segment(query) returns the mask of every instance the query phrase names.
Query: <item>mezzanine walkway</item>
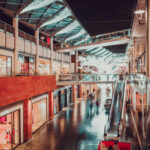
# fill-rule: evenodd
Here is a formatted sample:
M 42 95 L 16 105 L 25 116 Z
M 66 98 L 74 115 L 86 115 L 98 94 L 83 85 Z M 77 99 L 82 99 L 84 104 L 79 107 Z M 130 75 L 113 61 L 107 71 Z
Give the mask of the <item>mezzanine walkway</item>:
M 79 45 L 72 46 L 68 46 L 61 48 L 57 48 L 56 51 L 66 52 L 71 51 L 77 50 L 86 49 L 92 46 L 92 48 L 97 47 L 103 47 L 116 45 L 120 45 L 129 43 L 130 39 L 130 29 L 126 29 L 128 30 L 124 30 L 113 32 L 108 33 L 95 36 L 92 37 L 93 41 L 92 42 L 87 44 L 86 42 L 83 42 Z
M 58 77 L 56 84 L 58 86 L 76 85 L 89 84 L 105 84 L 112 83 L 110 84 L 116 83 L 114 82 L 118 79 L 118 75 L 116 74 L 60 74 Z

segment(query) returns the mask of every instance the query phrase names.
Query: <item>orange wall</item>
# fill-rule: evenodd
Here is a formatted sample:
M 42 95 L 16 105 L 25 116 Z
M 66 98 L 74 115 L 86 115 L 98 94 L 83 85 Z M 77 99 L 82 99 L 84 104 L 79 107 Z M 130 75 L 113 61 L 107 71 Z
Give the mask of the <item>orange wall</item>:
M 56 76 L 52 75 L 54 76 L 30 76 L 12 77 L 0 77 L 0 107 L 4 106 L 17 102 L 21 100 L 24 100 L 31 97 L 42 94 L 42 93 L 49 92 L 54 89 L 56 88 Z

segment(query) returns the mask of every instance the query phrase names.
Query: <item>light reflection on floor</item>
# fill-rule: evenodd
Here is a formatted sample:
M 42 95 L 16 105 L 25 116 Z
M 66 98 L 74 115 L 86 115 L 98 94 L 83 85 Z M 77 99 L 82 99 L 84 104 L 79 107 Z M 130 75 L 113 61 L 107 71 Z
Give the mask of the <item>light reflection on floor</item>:
M 101 139 L 102 140 L 103 139 L 104 129 L 108 116 L 105 112 L 104 105 L 104 101 L 106 100 L 101 100 L 103 101 L 100 106 L 99 109 L 99 114 L 96 114 L 92 116 L 87 117 L 87 109 L 86 100 L 77 100 L 74 105 L 71 105 L 67 108 L 55 115 L 53 122 L 48 123 L 44 126 L 38 131 L 34 134 L 32 140 L 31 140 L 24 144 L 18 147 L 17 150 L 24 150 L 22 149 L 29 150 L 60 150 L 97 150 L 98 145 Z

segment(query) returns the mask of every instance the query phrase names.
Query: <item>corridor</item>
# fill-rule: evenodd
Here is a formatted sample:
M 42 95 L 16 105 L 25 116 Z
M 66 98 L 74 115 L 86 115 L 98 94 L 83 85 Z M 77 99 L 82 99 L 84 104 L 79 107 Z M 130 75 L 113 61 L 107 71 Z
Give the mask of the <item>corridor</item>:
M 54 120 L 51 122 L 49 122 L 45 125 L 33 135 L 32 139 L 24 144 L 18 147 L 17 150 L 70 150 L 97 150 L 98 145 L 101 139 L 103 139 L 104 131 L 104 127 L 107 121 L 108 116 L 105 112 L 104 108 L 104 104 L 102 102 L 99 108 L 99 113 L 92 116 L 87 116 L 86 101 L 84 100 L 80 100 L 82 101 L 76 101 L 76 103 L 71 105 L 67 108 L 60 112 L 54 116 Z

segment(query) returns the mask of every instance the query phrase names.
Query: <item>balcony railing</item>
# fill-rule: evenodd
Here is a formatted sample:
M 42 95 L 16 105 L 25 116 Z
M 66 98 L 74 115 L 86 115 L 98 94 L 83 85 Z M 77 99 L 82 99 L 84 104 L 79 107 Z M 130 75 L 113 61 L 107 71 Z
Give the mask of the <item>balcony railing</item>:
M 130 35 L 131 30 L 129 29 L 125 29 L 127 30 L 122 30 L 114 32 L 112 32 L 104 34 L 97 35 L 92 37 L 94 43 L 95 42 L 109 40 L 118 39 L 124 37 L 129 37 Z
M 118 79 L 118 75 L 116 74 L 61 74 L 60 76 L 59 74 L 58 81 L 64 82 L 68 81 L 66 82 L 71 82 L 69 81 L 74 82 L 99 82 L 103 81 L 107 82 L 111 81 L 110 82 L 114 81 Z

